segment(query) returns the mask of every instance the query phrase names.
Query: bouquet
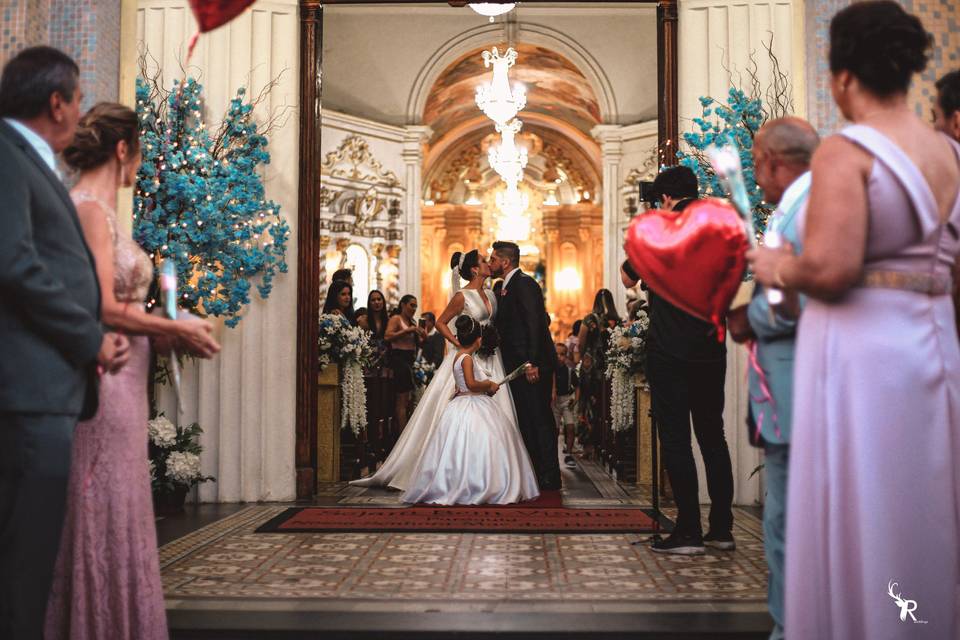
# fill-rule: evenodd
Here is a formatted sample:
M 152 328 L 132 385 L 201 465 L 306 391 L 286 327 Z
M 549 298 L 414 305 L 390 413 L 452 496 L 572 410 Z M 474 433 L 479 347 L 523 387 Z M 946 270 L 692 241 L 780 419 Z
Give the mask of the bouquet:
M 375 353 L 368 332 L 359 327 L 352 326 L 346 318 L 337 314 L 324 314 L 320 316 L 319 361 L 322 369 L 332 362 L 343 366 L 354 361 L 362 367 L 366 367 L 373 364 Z
M 432 379 L 436 368 L 434 364 L 425 360 L 422 355 L 414 362 L 413 369 L 414 381 L 418 387 L 424 387 L 428 385 Z
M 622 431 L 630 428 L 634 420 L 634 400 L 632 379 L 637 375 L 643 373 L 646 362 L 646 338 L 650 323 L 646 309 L 640 309 L 636 320 L 629 324 L 616 327 L 610 332 L 606 354 L 607 367 L 605 372 L 606 378 L 611 379 L 612 393 L 611 417 L 613 431 Z
M 362 370 L 374 363 L 374 348 L 370 340 L 370 333 L 361 328 L 352 326 L 343 316 L 335 314 L 324 314 L 319 317 L 320 329 L 318 358 L 322 369 L 333 361 L 342 367 L 343 377 L 341 386 L 342 396 L 342 428 L 351 428 L 357 437 L 366 424 L 366 388 Z

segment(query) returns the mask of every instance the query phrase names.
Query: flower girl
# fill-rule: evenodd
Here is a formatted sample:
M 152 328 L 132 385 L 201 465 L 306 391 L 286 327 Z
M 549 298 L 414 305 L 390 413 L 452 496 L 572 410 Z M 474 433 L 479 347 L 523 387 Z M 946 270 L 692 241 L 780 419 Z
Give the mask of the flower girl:
M 411 485 L 401 498 L 406 503 L 457 504 L 507 504 L 536 498 L 539 494 L 535 473 L 518 429 L 492 398 L 500 388 L 474 360 L 473 355 L 481 346 L 481 325 L 470 316 L 462 315 L 456 320 L 457 341 L 461 346 L 453 362 L 456 393 L 451 402 L 447 404 L 411 477 Z

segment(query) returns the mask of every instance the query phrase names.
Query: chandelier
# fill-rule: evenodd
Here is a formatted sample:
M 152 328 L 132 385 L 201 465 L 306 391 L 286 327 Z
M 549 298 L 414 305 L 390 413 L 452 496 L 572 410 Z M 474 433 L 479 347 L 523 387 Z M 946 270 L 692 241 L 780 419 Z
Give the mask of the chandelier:
M 530 201 L 526 193 L 521 192 L 515 184 L 508 184 L 506 189 L 496 194 L 496 203 L 501 215 L 497 216 L 497 234 L 499 238 L 520 242 L 528 240 L 531 232 L 530 218 L 525 214 Z
M 493 67 L 493 76 L 491 82 L 478 86 L 476 90 L 476 102 L 479 108 L 492 120 L 499 125 L 503 125 L 516 117 L 518 113 L 526 106 L 526 95 L 524 86 L 518 82 L 511 90 L 508 77 L 508 69 L 515 64 L 518 53 L 512 48 L 508 48 L 502 57 L 497 47 L 493 47 L 492 51 L 484 51 L 482 55 L 486 68 Z
M 507 184 L 516 187 L 523 178 L 523 171 L 528 163 L 528 150 L 517 146 L 515 138 L 523 123 L 515 119 L 504 125 L 496 125 L 496 129 L 501 135 L 501 143 L 490 147 L 488 153 L 488 160 L 490 165 Z
M 496 3 L 485 2 L 481 3 L 469 3 L 470 8 L 479 14 L 490 18 L 490 22 L 494 22 L 494 17 L 510 12 L 515 7 L 515 3 Z

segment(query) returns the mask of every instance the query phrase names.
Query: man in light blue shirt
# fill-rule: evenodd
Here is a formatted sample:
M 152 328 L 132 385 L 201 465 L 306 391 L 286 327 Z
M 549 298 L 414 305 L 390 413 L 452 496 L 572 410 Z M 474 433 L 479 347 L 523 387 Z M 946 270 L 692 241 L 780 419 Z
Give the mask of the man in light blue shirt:
M 764 510 L 764 541 L 769 569 L 768 603 L 771 615 L 776 623 L 770 640 L 783 639 L 783 590 L 786 499 L 792 405 L 793 371 L 796 326 L 803 300 L 788 292 L 782 303 L 771 305 L 776 295 L 758 286 L 749 305 L 733 311 L 728 319 L 728 326 L 733 338 L 740 342 L 749 341 L 751 352 L 749 376 L 751 440 L 764 443 L 767 491 Z M 770 121 L 763 126 L 755 138 L 753 151 L 756 179 L 768 202 L 779 202 L 778 207 L 769 219 L 765 236 L 769 244 L 774 237 L 800 251 L 799 219 L 804 213 L 811 182 L 810 160 L 819 142 L 818 134 L 806 120 L 790 117 Z

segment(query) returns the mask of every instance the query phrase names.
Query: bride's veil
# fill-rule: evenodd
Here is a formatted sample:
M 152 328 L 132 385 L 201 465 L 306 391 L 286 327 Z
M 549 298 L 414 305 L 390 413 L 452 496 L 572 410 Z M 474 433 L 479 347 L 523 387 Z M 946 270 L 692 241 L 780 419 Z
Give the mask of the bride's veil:
M 461 253 L 458 265 L 453 268 L 451 272 L 451 285 L 450 290 L 452 299 L 461 288 L 461 270 L 462 270 L 467 252 L 465 251 Z

